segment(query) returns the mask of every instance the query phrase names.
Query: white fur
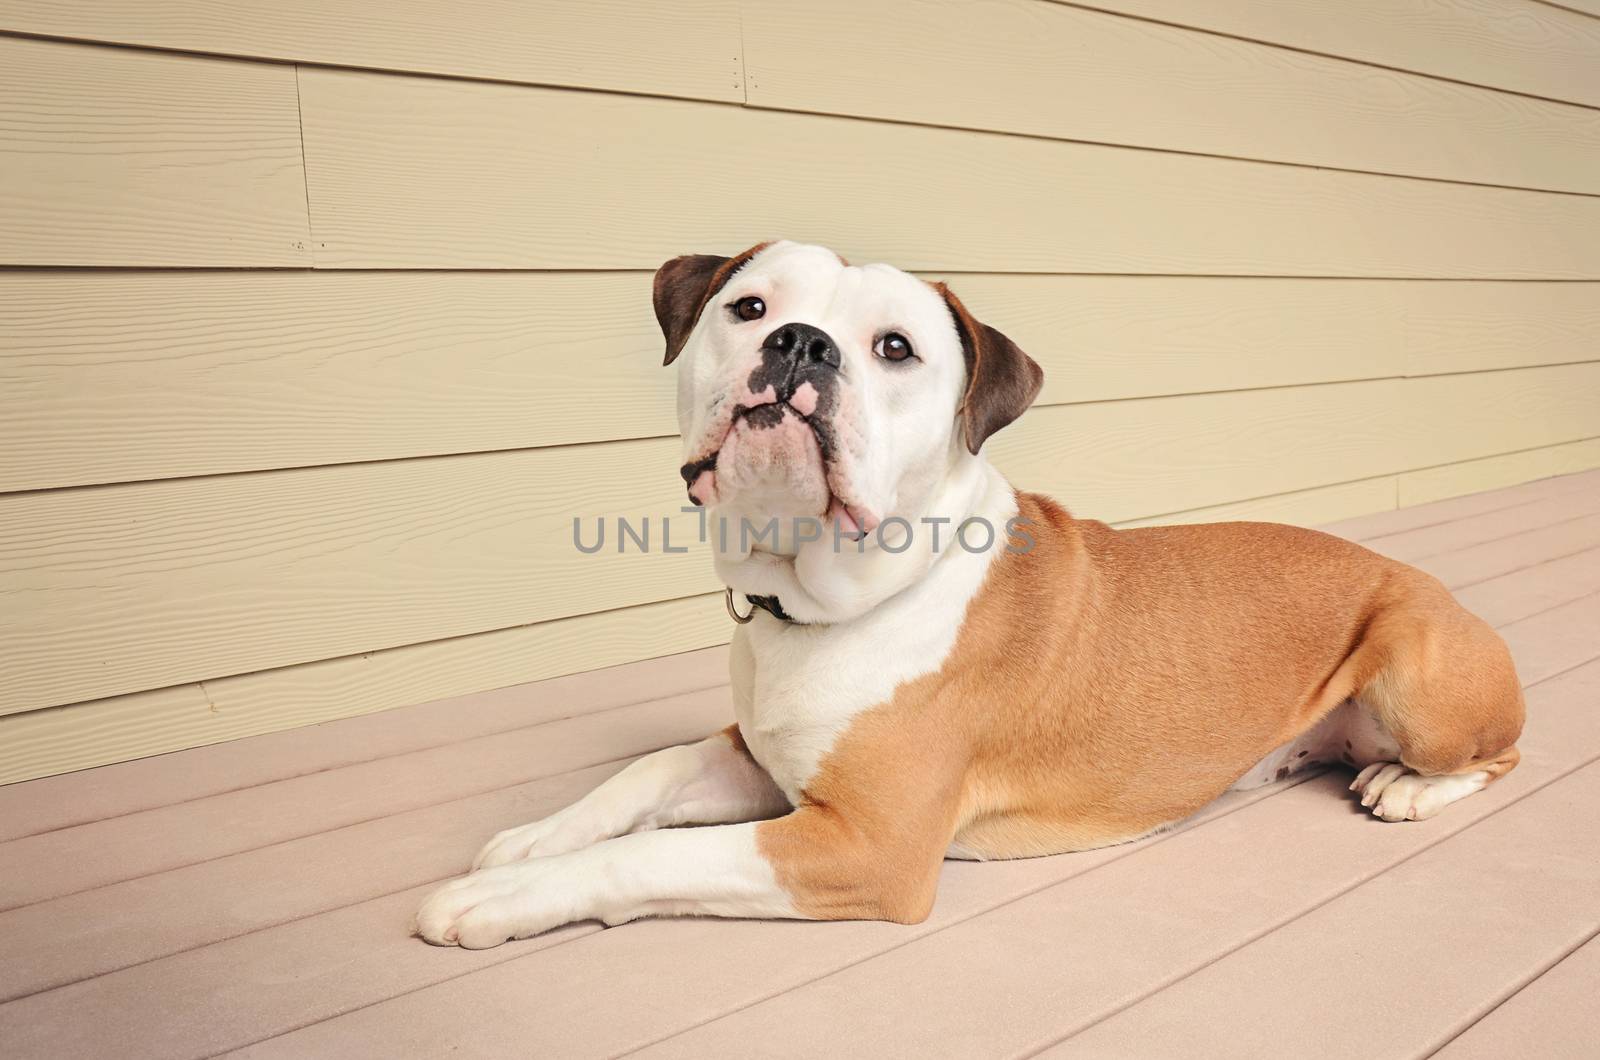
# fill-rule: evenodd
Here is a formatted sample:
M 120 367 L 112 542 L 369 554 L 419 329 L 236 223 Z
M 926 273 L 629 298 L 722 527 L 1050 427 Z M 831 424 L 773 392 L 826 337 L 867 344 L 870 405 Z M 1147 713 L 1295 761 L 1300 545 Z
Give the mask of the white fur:
M 732 658 L 734 708 L 753 762 L 723 736 L 642 758 L 579 802 L 544 820 L 501 832 L 479 853 L 473 874 L 445 885 L 424 901 L 416 929 L 429 942 L 479 948 L 586 918 L 613 924 L 649 915 L 695 914 L 789 918 L 798 914 L 756 846 L 756 821 L 789 811 L 854 716 L 890 699 L 897 685 L 940 669 L 959 632 L 967 604 L 978 590 L 1017 510 L 1011 487 L 983 458 L 968 452 L 956 419 L 966 379 L 963 351 L 948 306 L 927 284 L 887 266 L 848 267 L 824 249 L 780 243 L 759 254 L 714 297 L 681 353 L 679 407 L 688 463 L 722 446 L 763 337 L 785 322 L 801 321 L 827 330 L 841 352 L 840 455 L 825 480 L 838 499 L 881 518 L 900 517 L 912 526 L 909 548 L 897 531 L 864 544 L 795 541 L 793 534 L 758 549 L 739 541 L 736 519 L 825 515 L 810 476 L 788 467 L 729 477 L 732 491 L 711 515 L 736 522 L 714 562 L 721 578 L 738 592 L 774 596 L 802 625 L 787 625 L 763 612 L 735 631 Z M 889 365 L 874 356 L 873 343 L 890 329 L 908 336 L 919 357 L 914 364 Z M 957 542 L 957 526 L 976 515 L 993 527 L 995 546 L 973 554 Z M 769 305 L 765 319 L 748 323 L 729 316 L 728 303 L 755 294 Z
M 860 617 L 834 624 L 810 626 L 783 623 L 762 611 L 734 633 L 731 666 L 736 715 L 750 751 L 793 803 L 841 734 L 859 712 L 888 701 L 898 685 L 939 670 L 956 641 L 969 600 L 976 594 L 999 547 L 971 554 L 959 546 L 948 526 L 940 554 L 924 556 L 925 572 L 908 587 Z M 974 462 L 972 489 L 981 493 L 969 512 L 989 520 L 1003 540 L 1005 523 L 1018 512 L 1011 488 L 987 463 Z
M 668 748 L 640 758 L 576 803 L 544 819 L 497 834 L 475 858 L 473 869 L 496 867 L 530 857 L 543 857 L 566 853 L 620 835 L 682 825 L 744 821 L 774 816 L 790 808 L 767 775 L 720 733 L 696 744 Z
M 753 822 L 712 827 L 635 833 L 561 855 L 531 858 L 481 870 L 445 885 L 427 899 L 417 916 L 416 931 L 429 942 L 482 949 L 515 938 L 527 937 L 573 921 L 596 919 L 612 926 L 645 916 L 696 914 L 737 917 L 796 917 L 795 908 L 776 880 L 771 865 L 758 853 Z
M 1369 708 L 1356 700 L 1346 700 L 1310 729 L 1291 742 L 1272 751 L 1233 785 L 1234 790 L 1244 790 L 1267 784 L 1308 767 L 1333 763 L 1362 767 L 1374 762 L 1390 762 L 1399 757 L 1398 743 Z
M 838 623 L 864 614 L 924 575 L 930 560 L 920 543 L 932 535 L 923 518 L 963 517 L 986 490 L 987 463 L 968 453 L 956 419 L 966 380 L 962 345 L 947 305 L 925 282 L 886 265 L 845 266 L 827 249 L 784 242 L 766 249 L 736 273 L 711 303 L 681 352 L 679 408 L 687 462 L 714 451 L 726 430 L 727 395 L 735 393 L 752 366 L 750 353 L 766 334 L 789 321 L 801 321 L 824 329 L 841 352 L 844 402 L 845 468 L 829 478 L 880 519 L 898 515 L 912 525 L 917 546 L 900 555 L 878 548 L 835 547 L 832 533 L 803 544 L 788 534 L 767 551 L 745 548 L 737 528 L 742 518 L 760 525 L 776 515 L 787 532 L 794 517 L 824 517 L 812 499 L 786 509 L 785 498 L 760 489 L 721 498 L 711 517 L 731 526 L 725 549 L 718 533 L 712 533 L 718 577 L 738 592 L 779 596 L 786 611 L 801 622 Z M 873 355 L 873 342 L 889 329 L 908 335 L 918 355 L 915 364 L 887 365 Z M 749 322 L 730 319 L 725 305 L 746 296 L 760 296 L 768 306 L 765 318 Z M 942 529 L 947 540 L 954 531 L 954 522 Z
M 1350 786 L 1350 790 L 1361 792 L 1361 804 L 1372 809 L 1373 814 L 1386 821 L 1423 820 L 1433 816 L 1449 804 L 1483 789 L 1489 781 L 1487 771 L 1430 776 L 1423 776 L 1396 762 L 1375 762 L 1364 768 Z

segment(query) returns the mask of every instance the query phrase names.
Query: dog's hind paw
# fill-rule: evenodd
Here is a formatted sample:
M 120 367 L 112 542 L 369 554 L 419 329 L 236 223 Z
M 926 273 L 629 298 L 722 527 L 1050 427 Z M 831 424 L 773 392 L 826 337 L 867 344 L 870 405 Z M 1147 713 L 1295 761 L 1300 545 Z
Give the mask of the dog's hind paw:
M 1435 815 L 1448 804 L 1482 789 L 1489 779 L 1488 772 L 1476 771 L 1471 773 L 1424 776 L 1397 762 L 1376 762 L 1364 768 L 1350 785 L 1350 790 L 1360 793 L 1362 806 L 1371 808 L 1373 814 L 1385 821 L 1423 820 Z

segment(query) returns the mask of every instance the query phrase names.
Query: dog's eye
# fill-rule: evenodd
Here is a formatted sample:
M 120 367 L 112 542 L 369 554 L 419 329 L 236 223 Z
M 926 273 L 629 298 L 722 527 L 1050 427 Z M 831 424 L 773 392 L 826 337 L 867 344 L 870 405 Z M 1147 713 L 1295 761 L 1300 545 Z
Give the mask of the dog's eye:
M 915 356 L 912 346 L 906 337 L 898 333 L 891 332 L 881 337 L 874 345 L 874 353 L 881 358 L 893 362 L 899 362 L 904 361 Z
M 756 296 L 747 296 L 736 301 L 730 308 L 737 319 L 745 321 L 753 321 L 761 319 L 765 315 L 766 309 L 764 300 Z

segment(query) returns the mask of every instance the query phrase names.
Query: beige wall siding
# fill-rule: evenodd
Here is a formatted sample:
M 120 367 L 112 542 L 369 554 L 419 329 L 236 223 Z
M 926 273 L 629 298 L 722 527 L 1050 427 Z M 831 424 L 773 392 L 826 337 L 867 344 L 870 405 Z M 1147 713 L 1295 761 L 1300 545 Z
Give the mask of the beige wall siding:
M 0 264 L 65 265 L 302 266 L 311 264 L 294 70 L 287 67 L 0 37 Z
M 476 268 L 650 268 L 689 245 L 731 253 L 772 234 L 828 243 L 850 258 L 886 258 L 909 268 L 1011 271 L 1591 279 L 1600 273 L 1600 198 L 1427 181 L 1146 150 L 671 100 L 307 68 L 299 74 L 316 263 L 337 267 Z
M 0 492 L 674 435 L 674 391 L 660 365 L 660 334 L 649 305 L 650 273 L 13 270 L 0 282 L 0 350 L 7 384 L 0 391 Z M 1431 282 L 1212 277 L 1042 275 L 929 273 L 955 284 L 974 313 L 998 322 L 1047 369 L 1040 406 L 1593 361 L 1600 328 L 1600 283 Z
M 648 304 L 649 270 L 676 252 L 732 251 L 772 235 L 814 240 L 940 276 L 1047 367 L 1040 407 L 992 443 L 992 455 L 1020 486 L 1052 492 L 1082 514 L 1119 522 L 1275 517 L 1315 523 L 1600 464 L 1600 18 L 1530 0 L 1102 2 L 895 0 L 863 4 L 711 0 L 648 10 L 627 3 L 463 3 L 295 2 L 273 8 L 181 0 L 65 5 L 20 0 L 0 15 L 0 781 L 18 779 L 722 642 L 728 629 L 706 555 L 578 555 L 570 545 L 573 516 L 656 515 L 678 508 L 673 392 Z M 695 519 L 678 516 L 674 542 L 693 539 Z

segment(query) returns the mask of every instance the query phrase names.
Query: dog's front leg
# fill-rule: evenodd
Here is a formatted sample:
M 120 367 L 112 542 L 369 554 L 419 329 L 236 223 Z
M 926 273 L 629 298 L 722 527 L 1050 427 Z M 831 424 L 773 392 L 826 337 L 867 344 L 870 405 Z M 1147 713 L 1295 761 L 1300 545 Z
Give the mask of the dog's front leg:
M 443 886 L 424 903 L 417 917 L 417 933 L 431 943 L 482 948 L 537 934 L 572 921 L 596 919 L 612 925 L 647 916 L 693 914 L 732 917 L 827 919 L 882 919 L 911 924 L 925 918 L 932 906 L 940 865 L 950 837 L 952 815 L 946 807 L 929 807 L 925 813 L 884 819 L 807 801 L 785 817 L 767 821 L 630 834 L 566 854 L 534 858 L 483 870 Z
M 685 824 L 717 824 L 770 818 L 789 810 L 789 803 L 770 777 L 750 755 L 735 725 L 698 743 L 667 748 L 640 758 L 576 803 L 544 819 L 498 833 L 480 850 L 472 868 L 492 868 L 527 858 L 567 853 L 619 835 Z

